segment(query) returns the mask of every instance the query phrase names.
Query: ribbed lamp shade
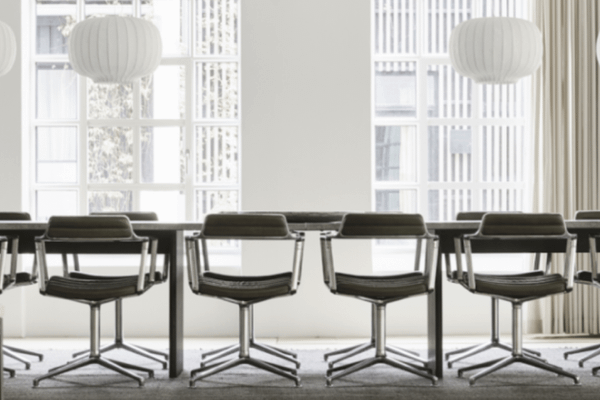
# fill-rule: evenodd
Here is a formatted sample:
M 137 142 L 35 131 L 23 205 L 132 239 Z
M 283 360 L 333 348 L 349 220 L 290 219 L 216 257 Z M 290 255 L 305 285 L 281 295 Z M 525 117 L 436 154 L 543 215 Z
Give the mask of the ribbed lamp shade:
M 9 72 L 15 62 L 17 50 L 16 38 L 12 29 L 4 22 L 0 21 L 0 76 L 4 75 Z
M 78 73 L 88 77 L 97 83 L 129 83 L 138 78 L 149 75 L 155 71 L 159 64 L 162 56 L 162 43 L 160 33 L 154 24 L 141 18 L 116 16 L 112 15 L 98 18 L 90 18 L 76 24 L 69 37 L 68 48 L 69 58 L 73 68 Z
M 469 19 L 461 23 L 454 28 L 451 34 L 449 42 L 449 52 L 452 65 L 458 73 L 482 84 L 509 84 L 514 83 L 523 77 L 532 74 L 541 64 L 543 49 L 541 32 L 534 23 L 519 18 L 499 17 Z

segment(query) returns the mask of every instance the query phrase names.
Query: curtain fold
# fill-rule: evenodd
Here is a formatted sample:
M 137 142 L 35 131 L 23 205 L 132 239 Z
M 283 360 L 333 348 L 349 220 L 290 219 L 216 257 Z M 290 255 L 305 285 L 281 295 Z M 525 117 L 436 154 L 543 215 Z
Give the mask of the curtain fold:
M 537 212 L 560 212 L 568 219 L 572 219 L 577 210 L 600 210 L 599 179 L 600 175 L 599 138 L 599 96 L 600 92 L 596 54 L 596 41 L 600 27 L 600 3 L 596 0 L 533 0 L 531 16 L 543 34 L 544 52 L 542 65 L 532 77 L 533 178 L 533 210 Z M 555 296 L 539 301 L 543 334 L 600 334 L 600 293 L 592 287 L 577 284 L 573 292 L 565 296 Z M 577 269 L 589 269 L 588 258 L 583 255 L 577 255 Z M 554 261 L 553 270 L 562 269 L 562 259 Z

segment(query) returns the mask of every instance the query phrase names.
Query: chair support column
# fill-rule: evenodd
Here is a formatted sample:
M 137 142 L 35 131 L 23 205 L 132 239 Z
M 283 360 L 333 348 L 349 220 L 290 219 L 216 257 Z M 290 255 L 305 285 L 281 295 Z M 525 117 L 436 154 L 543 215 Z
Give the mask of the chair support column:
M 386 316 L 385 312 L 387 306 L 378 304 L 376 307 L 376 322 L 375 320 L 376 328 L 376 357 L 386 357 Z
M 499 343 L 500 340 L 499 335 L 499 299 L 492 297 L 491 300 L 491 342 L 495 344 Z
M 115 342 L 119 343 L 123 343 L 123 327 L 122 320 L 123 322 L 122 307 L 122 300 L 118 298 L 115 302 Z
M 250 306 L 246 305 L 240 305 L 239 320 L 239 335 L 240 341 L 239 358 L 248 358 L 249 356 L 251 331 L 250 326 L 250 313 L 251 315 Z
M 513 327 L 512 331 L 513 353 L 512 351 L 513 356 L 522 356 L 523 349 L 522 340 L 522 304 L 518 303 L 513 303 L 513 312 L 512 319 Z
M 96 358 L 100 356 L 100 305 L 90 305 L 90 312 L 91 313 L 90 320 L 90 358 Z

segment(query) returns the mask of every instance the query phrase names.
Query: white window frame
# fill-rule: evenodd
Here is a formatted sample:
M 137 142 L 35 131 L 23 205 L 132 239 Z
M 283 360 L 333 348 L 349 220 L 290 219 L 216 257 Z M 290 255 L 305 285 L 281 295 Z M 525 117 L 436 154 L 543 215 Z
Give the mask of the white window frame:
M 37 216 L 35 193 L 39 190 L 77 190 L 78 208 L 73 214 L 88 214 L 88 192 L 93 190 L 112 191 L 126 190 L 132 192 L 132 211 L 140 210 L 140 191 L 179 191 L 184 193 L 185 201 L 185 220 L 199 220 L 202 216 L 196 213 L 196 192 L 200 190 L 235 190 L 238 195 L 238 210 L 241 209 L 241 120 L 242 116 L 241 95 L 241 23 L 240 2 L 236 2 L 238 19 L 237 40 L 238 51 L 236 56 L 209 56 L 196 54 L 195 41 L 195 32 L 197 1 L 191 1 L 190 12 L 188 16 L 190 49 L 187 56 L 165 56 L 161 61 L 160 66 L 172 65 L 185 67 L 185 119 L 145 119 L 141 117 L 140 85 L 139 80 L 133 84 L 134 105 L 132 118 L 125 119 L 93 120 L 87 118 L 87 89 L 85 77 L 77 75 L 78 95 L 78 120 L 38 120 L 35 112 L 36 106 L 36 63 L 41 62 L 69 63 L 68 54 L 36 54 L 36 2 L 24 1 L 22 7 L 26 29 L 24 29 L 23 42 L 24 111 L 23 115 L 24 131 L 28 135 L 23 141 L 24 168 L 23 179 L 23 197 L 24 209 L 31 210 L 32 216 Z M 88 128 L 93 126 L 112 127 L 132 127 L 134 140 L 133 183 L 88 183 L 88 159 L 87 144 Z M 164 126 L 185 128 L 185 142 L 186 170 L 183 183 L 143 183 L 141 179 L 140 146 L 140 134 L 142 127 L 161 127 Z M 236 184 L 204 184 L 195 182 L 196 158 L 194 154 L 196 129 L 209 126 L 214 127 L 220 126 L 235 127 L 238 133 L 238 179 Z M 38 126 L 48 127 L 57 126 L 72 126 L 78 129 L 78 182 L 70 184 L 36 183 L 35 133 Z M 203 62 L 236 62 L 238 67 L 237 94 L 238 92 L 237 118 L 229 120 L 196 119 L 195 72 L 196 65 Z M 78 21 L 85 17 L 85 0 L 77 0 L 76 6 Z M 141 15 L 140 0 L 133 0 L 133 15 L 137 17 Z

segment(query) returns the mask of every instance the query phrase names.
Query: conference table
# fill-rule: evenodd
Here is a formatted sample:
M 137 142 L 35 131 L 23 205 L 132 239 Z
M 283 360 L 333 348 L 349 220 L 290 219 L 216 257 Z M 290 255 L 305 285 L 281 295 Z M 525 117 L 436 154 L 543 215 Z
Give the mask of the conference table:
M 132 226 L 138 236 L 153 236 L 159 240 L 158 252 L 169 256 L 169 376 L 178 377 L 183 370 L 183 295 L 186 288 L 184 284 L 184 261 L 185 257 L 184 236 L 187 232 L 199 231 L 202 227 L 202 222 L 177 222 L 133 221 Z M 479 225 L 478 221 L 453 221 L 451 222 L 428 222 L 426 228 L 440 237 L 440 251 L 438 256 L 435 289 L 428 297 L 428 309 L 427 336 L 429 367 L 438 378 L 443 378 L 443 317 L 442 310 L 444 269 L 442 263 L 444 253 L 454 253 L 453 237 L 477 231 Z M 291 230 L 304 231 L 328 231 L 338 229 L 344 212 L 277 212 L 285 215 Z M 22 221 L 0 221 L 0 235 L 17 235 L 19 239 L 19 253 L 34 253 L 34 238 L 43 234 L 47 226 L 46 222 Z M 565 222 L 569 231 L 578 235 L 577 252 L 588 252 L 588 234 L 600 233 L 600 220 L 570 220 Z M 516 249 L 504 248 L 507 253 Z M 321 266 L 305 266 L 311 268 L 321 268 Z

